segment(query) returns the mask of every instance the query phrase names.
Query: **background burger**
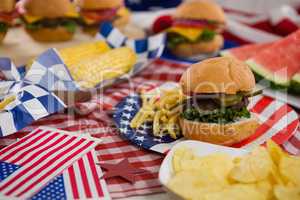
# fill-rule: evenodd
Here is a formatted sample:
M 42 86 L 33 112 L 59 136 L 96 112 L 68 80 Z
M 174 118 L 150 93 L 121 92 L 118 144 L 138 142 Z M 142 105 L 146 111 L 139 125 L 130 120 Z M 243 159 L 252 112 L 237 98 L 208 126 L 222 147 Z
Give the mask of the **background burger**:
M 10 25 L 12 25 L 14 20 L 16 17 L 17 13 L 16 13 L 14 8 L 15 6 L 15 0 L 1 0 L 0 3 L 0 43 L 2 42 L 5 36 Z
M 72 39 L 76 29 L 76 20 L 78 19 L 78 15 L 72 3 L 68 0 L 26 0 L 24 6 L 26 13 L 22 16 L 25 23 L 25 28 L 29 35 L 31 35 L 34 40 L 45 42 L 49 42 L 66 41 Z
M 183 112 L 180 119 L 180 124 L 183 134 L 186 138 L 224 145 L 231 145 L 241 141 L 253 134 L 259 125 L 257 118 L 247 110 L 247 106 L 249 97 L 260 93 L 261 91 L 252 93 L 255 86 L 254 76 L 247 65 L 233 58 L 218 57 L 205 60 L 201 62 L 192 65 L 181 77 L 180 83 L 185 94 L 191 97 L 185 102 Z
M 198 1 L 192 1 L 184 3 L 177 7 L 173 17 L 174 19 L 172 27 L 168 29 L 167 45 L 173 54 L 179 57 L 191 57 L 196 56 L 200 54 L 206 54 L 213 53 L 219 50 L 223 45 L 223 37 L 219 34 L 223 29 L 225 25 L 225 16 L 222 8 L 218 5 L 211 1 L 200 0 Z
M 124 27 L 129 21 L 130 17 L 130 13 L 124 5 L 124 4 L 123 0 L 77 0 L 77 3 L 80 8 L 80 13 L 82 20 L 84 31 L 94 36 L 97 32 L 100 24 L 105 21 L 109 21 L 113 22 L 114 26 L 116 26 L 120 28 Z

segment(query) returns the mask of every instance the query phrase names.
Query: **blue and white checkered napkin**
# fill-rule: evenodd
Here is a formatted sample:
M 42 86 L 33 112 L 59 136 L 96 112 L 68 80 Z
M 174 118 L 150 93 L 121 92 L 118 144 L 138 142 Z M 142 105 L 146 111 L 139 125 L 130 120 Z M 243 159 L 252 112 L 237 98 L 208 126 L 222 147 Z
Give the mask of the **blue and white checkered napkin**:
M 24 78 L 17 68 L 8 58 L 0 58 L 0 72 L 3 80 L 0 83 L 0 100 L 13 95 L 16 97 L 14 101 L 10 103 L 2 110 L 0 110 L 0 137 L 9 135 L 18 131 L 35 121 L 65 108 L 66 106 L 63 101 L 56 96 L 52 91 L 55 86 L 56 82 L 50 80 L 56 80 L 56 75 L 50 73 L 51 69 L 49 66 L 57 66 L 49 61 L 53 58 L 51 53 L 56 52 L 53 50 L 49 50 L 44 53 L 33 63 L 32 68 Z
M 24 76 L 9 58 L 0 58 L 0 101 L 7 97 L 13 95 L 17 98 L 3 109 L 5 110 L 0 110 L 0 137 L 9 135 L 14 133 L 29 125 L 33 122 L 41 118 L 48 116 L 65 108 L 66 106 L 63 101 L 56 96 L 52 91 L 75 91 L 80 90 L 80 86 L 75 82 L 59 54 L 55 49 L 49 49 L 43 53 L 34 61 L 29 70 Z M 119 30 L 115 28 L 109 23 L 105 23 L 100 27 L 100 31 L 97 37 L 106 41 L 111 47 L 115 48 L 123 46 L 128 46 L 135 50 L 138 56 L 138 62 L 129 73 L 119 78 L 102 82 L 97 85 L 97 87 L 106 86 L 113 83 L 119 79 L 126 78 L 137 73 L 145 67 L 148 60 L 158 57 L 162 54 L 165 42 L 165 35 L 161 34 L 147 38 L 138 40 L 131 40 L 125 37 Z
M 113 48 L 117 48 L 122 46 L 126 46 L 132 48 L 136 53 L 138 57 L 138 61 L 136 65 L 133 69 L 133 73 L 139 71 L 145 66 L 144 64 L 150 59 L 159 58 L 162 54 L 165 47 L 166 34 L 162 33 L 141 39 L 130 39 L 123 34 L 120 30 L 116 28 L 109 22 L 103 22 L 99 28 L 99 31 L 96 37 L 97 39 L 104 40 Z

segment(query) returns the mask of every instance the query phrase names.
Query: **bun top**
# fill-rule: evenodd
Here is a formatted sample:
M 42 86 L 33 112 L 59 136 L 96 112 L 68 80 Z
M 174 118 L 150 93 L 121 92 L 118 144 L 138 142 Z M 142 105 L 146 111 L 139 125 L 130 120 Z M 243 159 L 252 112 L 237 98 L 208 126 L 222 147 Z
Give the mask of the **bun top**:
M 77 0 L 77 6 L 78 4 L 80 8 L 89 10 L 102 9 L 107 9 L 116 8 L 121 6 L 125 3 L 124 2 L 123 0 Z
M 235 94 L 241 91 L 251 91 L 255 86 L 255 81 L 254 76 L 249 67 L 245 63 L 238 60 L 234 58 L 228 57 L 217 57 L 215 58 L 210 58 L 198 63 L 192 65 L 182 76 L 180 82 L 184 93 L 188 94 L 211 93 L 216 93 Z
M 66 13 L 68 13 L 70 7 L 72 6 L 70 0 L 28 0 L 25 5 L 25 7 L 27 14 L 35 16 L 43 17 L 47 18 L 51 18 L 64 17 Z
M 216 21 L 220 23 L 225 23 L 225 16 L 224 12 L 221 7 L 217 4 L 211 1 L 205 0 L 198 0 L 196 1 L 190 1 L 182 4 L 178 6 L 174 14 L 175 19 L 176 18 L 180 18 L 196 20 L 209 20 Z
M 14 0 L 1 0 L 0 3 L 0 12 L 10 12 L 14 10 L 16 1 Z

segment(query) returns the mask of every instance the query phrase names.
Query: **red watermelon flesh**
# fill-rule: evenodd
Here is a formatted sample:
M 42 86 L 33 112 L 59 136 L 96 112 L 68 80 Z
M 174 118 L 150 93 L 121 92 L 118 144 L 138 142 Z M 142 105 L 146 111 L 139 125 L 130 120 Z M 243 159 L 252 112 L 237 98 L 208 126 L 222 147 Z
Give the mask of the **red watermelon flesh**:
M 246 61 L 250 66 L 252 70 L 269 80 L 277 84 L 287 86 L 293 76 L 300 68 L 300 28 L 299 30 L 291 34 L 287 37 L 283 39 L 273 43 L 270 47 L 264 49 L 257 54 Z
M 226 56 L 232 56 L 242 61 L 245 61 L 250 58 L 255 56 L 257 54 L 262 50 L 271 46 L 273 44 L 271 43 L 261 43 L 257 44 L 252 44 L 244 45 L 240 47 L 233 48 L 226 50 L 222 51 L 221 54 L 221 55 Z

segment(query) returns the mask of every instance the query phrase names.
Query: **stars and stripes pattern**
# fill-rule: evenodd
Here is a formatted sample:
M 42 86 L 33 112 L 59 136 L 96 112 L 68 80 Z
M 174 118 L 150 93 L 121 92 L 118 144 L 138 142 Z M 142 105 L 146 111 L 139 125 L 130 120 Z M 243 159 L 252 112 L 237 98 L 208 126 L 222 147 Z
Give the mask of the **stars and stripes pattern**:
M 85 115 L 70 116 L 66 113 L 60 113 L 39 121 L 23 130 L 15 136 L 19 137 L 24 134 L 40 125 L 45 125 L 63 129 L 78 133 L 88 133 L 104 141 L 100 145 L 95 148 L 98 159 L 102 162 L 108 162 L 117 163 L 123 159 L 128 158 L 130 163 L 135 166 L 144 168 L 150 172 L 148 174 L 138 175 L 136 184 L 132 185 L 119 178 L 112 178 L 107 180 L 107 184 L 109 192 L 112 198 L 125 198 L 130 196 L 152 194 L 162 192 L 163 189 L 157 178 L 160 165 L 164 155 L 143 150 L 120 137 L 120 133 L 116 130 L 115 126 L 110 117 L 111 110 L 123 99 L 132 93 L 132 91 L 150 90 L 169 81 L 175 82 L 179 80 L 182 74 L 190 64 L 180 63 L 162 59 L 158 59 L 148 64 L 146 69 L 139 74 L 131 79 L 131 83 L 123 82 L 116 84 L 111 87 L 106 89 L 103 94 L 95 95 L 91 101 L 87 103 L 82 103 L 77 105 L 77 109 Z M 300 128 L 288 141 L 282 145 L 289 152 L 296 154 L 300 154 Z M 263 101 L 270 106 L 262 105 L 263 110 L 256 108 L 257 112 L 267 112 L 271 114 L 273 110 L 279 109 L 284 111 L 287 107 L 286 104 L 276 101 L 274 102 L 269 100 Z M 287 111 L 291 111 L 289 107 Z
M 20 167 L 6 178 L 0 182 L 0 192 L 3 197 L 12 197 L 26 199 L 31 197 L 35 194 L 39 196 L 39 191 L 44 187 L 52 187 L 49 181 L 54 180 L 53 185 L 58 184 L 59 178 L 53 180 L 53 178 L 61 175 L 65 186 L 63 192 L 67 194 L 68 199 L 83 199 L 95 197 L 99 197 L 104 198 L 107 194 L 103 180 L 97 181 L 101 175 L 101 171 L 95 165 L 96 160 L 92 150 L 97 145 L 99 141 L 88 136 L 74 135 L 63 131 L 46 128 L 39 128 L 20 140 L 5 148 L 0 153 L 0 161 L 18 166 Z M 49 182 L 50 186 L 46 186 Z

